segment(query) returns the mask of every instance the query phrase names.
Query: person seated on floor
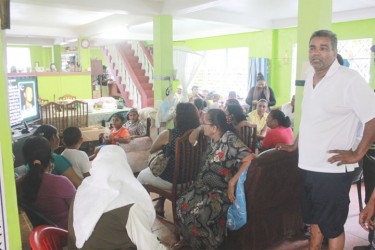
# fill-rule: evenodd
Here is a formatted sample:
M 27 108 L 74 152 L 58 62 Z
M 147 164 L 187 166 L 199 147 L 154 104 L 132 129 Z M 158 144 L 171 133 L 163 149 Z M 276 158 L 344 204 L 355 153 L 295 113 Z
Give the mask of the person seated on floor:
M 152 232 L 151 228 L 155 219 L 155 213 L 150 196 L 141 184 L 136 179 L 127 161 L 125 151 L 119 147 L 112 144 L 102 148 L 93 162 L 90 172 L 91 176 L 85 178 L 81 185 L 78 189 L 69 211 L 68 249 L 167 249 L 157 238 Z
M 264 150 L 268 149 L 275 148 L 277 144 L 281 143 L 284 144 L 293 144 L 293 133 L 290 127 L 291 123 L 289 117 L 285 115 L 282 111 L 278 110 L 272 110 L 268 115 L 266 122 L 269 129 L 266 134 L 262 142 L 261 149 Z
M 266 122 L 268 114 L 267 112 L 268 108 L 268 104 L 267 100 L 263 99 L 261 99 L 257 102 L 256 106 L 257 108 L 248 114 L 248 116 L 247 120 L 252 124 L 258 125 L 257 126 L 257 139 L 262 140 L 266 134 L 267 128 Z
M 281 111 L 286 115 L 284 116 L 288 116 L 291 122 L 291 126 L 292 130 L 294 126 L 294 122 L 295 100 L 295 95 L 293 95 L 290 102 L 283 105 L 282 104 Z
M 54 153 L 55 150 L 59 148 L 60 140 L 55 127 L 51 125 L 40 125 L 33 134 L 45 137 L 49 141 L 51 146 L 52 154 L 54 161 L 54 167 L 51 174 L 59 175 L 63 175 L 69 179 L 73 184 L 76 188 L 80 185 L 82 180 L 78 176 L 75 172 L 71 163 L 64 157 L 58 154 Z M 25 168 L 28 168 L 27 163 Z
M 127 114 L 127 122 L 122 126 L 125 127 L 128 129 L 130 135 L 130 139 L 134 139 L 140 137 L 146 136 L 147 130 L 146 132 L 146 127 L 141 122 L 139 119 L 139 115 L 137 110 L 133 108 L 134 109 L 129 110 Z
M 78 176 L 82 179 L 90 175 L 89 172 L 91 165 L 88 155 L 83 151 L 79 150 L 80 146 L 82 145 L 83 139 L 81 131 L 78 127 L 67 127 L 63 132 L 63 143 L 66 147 L 64 151 L 60 154 L 67 159 L 72 163 L 74 170 Z
M 23 156 L 30 169 L 25 175 L 18 179 L 16 184 L 17 188 L 17 196 L 18 200 L 32 207 L 56 224 L 59 228 L 67 229 L 68 221 L 69 208 L 71 200 L 75 194 L 76 189 L 72 183 L 64 176 L 60 176 L 51 174 L 53 167 L 53 157 L 50 144 L 47 139 L 41 136 L 32 136 L 27 138 L 23 146 Z
M 191 103 L 179 103 L 176 107 L 176 114 L 174 122 L 174 128 L 170 130 L 164 130 L 156 139 L 152 145 L 150 151 L 151 154 L 156 152 L 162 148 L 164 154 L 168 159 L 167 165 L 165 169 L 159 177 L 154 176 L 150 169 L 151 168 L 146 168 L 140 172 L 137 178 L 141 184 L 149 184 L 161 189 L 168 190 L 172 190 L 172 185 L 174 168 L 175 164 L 175 143 L 178 137 L 182 136 L 187 131 L 196 127 L 200 126 L 198 112 L 195 106 Z M 165 198 L 160 198 L 155 206 L 156 213 L 161 216 L 164 216 L 164 206 Z
M 198 174 L 197 179 L 188 191 L 177 200 L 177 221 L 183 240 L 175 244 L 171 249 L 178 249 L 182 247 L 186 244 L 191 246 L 194 249 L 217 249 L 223 242 L 227 231 L 226 226 L 227 214 L 230 204 L 235 201 L 235 196 L 234 192 L 239 176 L 249 166 L 251 161 L 254 157 L 246 146 L 237 136 L 234 131 L 232 124 L 228 124 L 226 118 L 224 111 L 217 109 L 210 109 L 207 113 L 204 124 L 196 129 L 195 131 L 203 130 L 205 135 L 212 139 L 211 149 L 208 149 L 205 161 Z

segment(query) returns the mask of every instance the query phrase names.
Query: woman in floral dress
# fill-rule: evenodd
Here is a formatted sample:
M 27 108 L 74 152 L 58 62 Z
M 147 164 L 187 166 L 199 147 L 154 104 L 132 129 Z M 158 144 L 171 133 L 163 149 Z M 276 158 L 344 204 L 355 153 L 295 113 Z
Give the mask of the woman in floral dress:
M 250 151 L 238 137 L 234 132 L 232 125 L 227 124 L 225 114 L 222 110 L 216 109 L 210 109 L 205 117 L 205 121 L 202 127 L 205 135 L 212 139 L 212 144 L 207 153 L 207 157 L 194 186 L 177 201 L 177 210 L 178 222 L 183 240 L 175 244 L 174 250 L 186 244 L 190 245 L 194 249 L 213 249 L 219 247 L 225 238 L 227 213 L 230 203 L 235 201 L 234 189 L 240 175 L 249 165 L 253 157 Z

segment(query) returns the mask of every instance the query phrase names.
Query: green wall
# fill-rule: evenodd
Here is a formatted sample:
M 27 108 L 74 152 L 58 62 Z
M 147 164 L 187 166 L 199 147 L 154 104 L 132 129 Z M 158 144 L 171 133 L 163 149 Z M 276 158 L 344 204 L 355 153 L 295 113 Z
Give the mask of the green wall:
M 290 93 L 292 62 L 292 50 L 293 46 L 297 41 L 297 27 L 275 30 L 270 30 L 246 33 L 213 37 L 208 38 L 196 39 L 174 42 L 174 46 L 185 46 L 196 51 L 221 49 L 226 48 L 249 47 L 249 57 L 265 57 L 271 59 L 270 80 L 269 84 L 275 92 L 277 99 L 277 107 L 290 100 Z M 359 21 L 345 22 L 332 24 L 332 29 L 337 35 L 339 40 L 357 39 L 364 38 L 372 38 L 375 45 L 375 29 L 370 27 L 375 27 L 375 19 L 368 19 Z M 374 63 L 371 63 L 370 74 L 370 84 L 375 89 L 375 68 Z
M 70 94 L 75 96 L 79 99 L 88 99 L 92 98 L 91 74 L 85 74 L 81 73 L 73 74 L 61 74 L 57 73 L 56 75 L 38 75 L 38 89 L 39 97 L 51 101 L 58 100 L 58 97 L 62 96 L 66 94 Z

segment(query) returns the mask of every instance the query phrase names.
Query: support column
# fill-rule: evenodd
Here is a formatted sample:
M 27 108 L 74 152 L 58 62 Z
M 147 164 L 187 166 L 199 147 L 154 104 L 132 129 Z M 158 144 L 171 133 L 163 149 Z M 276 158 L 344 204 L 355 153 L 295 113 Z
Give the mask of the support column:
M 173 79 L 173 21 L 172 16 L 160 15 L 162 16 L 155 16 L 153 20 L 153 38 L 154 42 L 153 49 L 154 71 L 154 106 L 158 101 L 162 101 L 166 97 L 165 93 L 170 84 Z
M 1 155 L 0 160 L 0 172 L 1 198 L 2 202 L 0 204 L 3 213 L 0 216 L 4 216 L 3 224 L 1 225 L 0 232 L 5 231 L 5 234 L 2 236 L 5 240 L 0 248 L 3 249 L 21 249 L 20 225 L 19 220 L 16 191 L 14 177 L 14 170 L 12 154 L 12 145 L 10 125 L 8 110 L 8 99 L 7 95 L 8 91 L 7 75 L 6 68 L 7 68 L 6 61 L 6 51 L 5 32 L 0 29 L 0 106 L 0 112 L 2 115 L 3 119 L 0 119 L 0 151 Z M 5 230 L 3 227 L 4 224 Z
M 62 71 L 62 67 L 61 50 L 61 46 L 59 45 L 54 45 L 53 47 L 53 51 L 54 59 L 53 61 L 55 64 L 57 71 L 60 72 Z
M 301 115 L 301 104 L 303 93 L 304 79 L 305 81 L 304 70 L 310 65 L 308 57 L 309 41 L 311 34 L 315 31 L 322 29 L 331 29 L 332 19 L 332 0 L 299 0 L 298 11 L 297 43 L 297 66 L 296 79 L 295 110 L 294 133 L 297 136 L 299 127 Z
M 82 47 L 82 40 L 88 40 L 85 38 L 80 37 L 78 40 L 77 44 L 78 50 L 78 62 L 80 63 L 80 67 L 82 72 L 86 72 L 88 68 L 92 67 L 91 66 L 90 55 L 90 48 L 88 47 Z

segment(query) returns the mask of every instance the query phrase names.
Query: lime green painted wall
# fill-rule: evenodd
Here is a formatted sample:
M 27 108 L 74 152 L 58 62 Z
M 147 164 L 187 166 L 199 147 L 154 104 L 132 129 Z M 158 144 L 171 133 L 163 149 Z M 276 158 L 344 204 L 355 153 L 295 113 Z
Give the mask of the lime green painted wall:
M 277 99 L 277 105 L 282 105 L 290 100 L 290 92 L 292 61 L 292 52 L 293 44 L 297 44 L 297 28 L 285 28 L 287 29 L 271 30 L 222 36 L 173 42 L 175 46 L 185 46 L 190 48 L 195 51 L 221 49 L 226 48 L 249 47 L 249 57 L 262 57 L 271 58 L 271 80 L 269 84 L 275 91 Z M 339 40 L 366 38 L 372 38 L 375 45 L 375 30 L 368 27 L 375 27 L 375 18 L 366 20 L 338 23 L 332 24 L 332 29 L 337 35 Z M 370 72 L 371 73 L 370 82 L 371 86 L 375 89 L 375 66 L 372 62 Z
M 99 48 L 90 48 L 90 59 L 95 59 L 102 60 L 102 64 L 105 65 L 107 64 L 106 60 L 102 52 Z
M 75 96 L 79 99 L 88 99 L 92 98 L 91 79 L 91 74 L 82 74 L 78 75 L 60 75 L 42 76 L 38 76 L 38 92 L 40 97 L 44 99 L 48 99 L 50 101 L 58 100 L 58 97 L 62 96 L 66 94 L 70 94 Z
M 33 46 L 25 46 L 30 48 L 30 54 L 31 60 L 32 70 L 35 71 L 35 62 L 39 62 L 39 66 L 48 69 L 52 61 L 52 49 L 51 47 Z
M 61 46 L 57 45 L 54 45 L 53 48 L 54 61 L 57 71 L 61 71 L 62 64 L 61 53 Z
M 7 90 L 6 59 L 6 48 L 4 40 L 4 31 L 0 31 L 0 108 L 0 113 L 2 113 L 2 119 L 0 119 L 0 148 L 1 156 L 0 160 L 2 164 L 3 171 L 0 173 L 4 182 L 5 207 L 2 208 L 5 213 L 5 224 L 7 225 L 6 232 L 9 241 L 6 249 L 22 249 L 20 232 L 20 228 L 15 184 L 13 160 L 12 155 L 12 144 L 10 127 L 9 123 Z

